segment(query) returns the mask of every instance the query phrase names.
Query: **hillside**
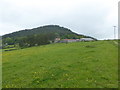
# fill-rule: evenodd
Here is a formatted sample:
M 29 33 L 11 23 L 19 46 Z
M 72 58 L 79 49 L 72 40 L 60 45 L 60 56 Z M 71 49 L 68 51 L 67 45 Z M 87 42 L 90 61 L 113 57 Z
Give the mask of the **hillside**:
M 43 26 L 31 29 L 28 29 L 15 32 L 9 34 L 3 35 L 3 38 L 10 37 L 14 37 L 12 38 L 17 37 L 15 38 L 19 37 L 28 36 L 26 35 L 40 34 L 52 33 L 56 33 L 57 34 L 61 37 L 65 35 L 68 35 L 73 34 L 77 36 L 83 36 L 85 35 L 80 35 L 71 31 L 72 30 L 62 27 L 61 27 L 57 25 L 46 25 L 48 26 Z
M 3 88 L 117 88 L 118 86 L 118 53 L 117 51 L 118 49 L 116 45 L 113 41 L 98 41 L 94 42 L 78 42 L 65 44 L 65 43 L 50 44 L 48 45 L 39 46 L 28 48 L 16 50 L 13 51 L 3 52 L 3 61 L 2 59 L 3 67 L 2 66 L 3 73 L 3 80 L 2 82 Z
M 62 27 L 61 27 L 57 25 L 48 25 L 46 26 L 38 27 L 36 28 L 23 30 L 7 34 L 2 36 L 3 49 L 4 48 L 6 48 L 6 45 L 11 45 L 18 46 L 18 45 L 22 48 L 29 47 L 37 45 L 44 45 L 52 43 L 55 41 L 55 38 L 66 39 L 76 39 L 85 38 L 89 37 L 95 39 L 93 40 L 97 40 L 95 38 L 88 36 L 78 34 L 73 32 L 69 29 Z
M 13 40 L 13 41 L 17 41 L 15 40 L 18 39 L 22 37 L 26 37 L 32 35 L 47 34 L 54 34 L 55 37 L 66 38 L 70 38 L 71 39 L 85 37 L 89 37 L 91 36 L 87 36 L 75 33 L 76 32 L 71 32 L 73 31 L 67 28 L 61 27 L 57 25 L 46 25 L 48 26 L 43 26 L 31 29 L 27 29 L 18 31 L 12 33 L 6 34 L 2 36 L 3 40 L 3 42 L 6 41 L 7 38 L 9 38 Z M 96 38 L 90 37 L 94 39 Z

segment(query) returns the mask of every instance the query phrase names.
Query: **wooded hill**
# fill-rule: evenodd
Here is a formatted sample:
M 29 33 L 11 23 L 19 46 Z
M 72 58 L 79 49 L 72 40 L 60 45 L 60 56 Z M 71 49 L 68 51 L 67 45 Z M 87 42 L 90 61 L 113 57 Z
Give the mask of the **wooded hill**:
M 24 43 L 29 43 L 34 42 L 32 46 L 35 46 L 33 45 L 39 42 L 39 45 L 43 44 L 47 44 L 51 42 L 48 41 L 52 41 L 53 42 L 55 38 L 59 38 L 63 39 L 67 38 L 68 39 L 79 39 L 85 37 L 83 38 L 88 37 L 89 37 L 91 36 L 87 36 L 79 34 L 76 33 L 71 31 L 70 29 L 58 26 L 59 25 L 46 25 L 48 26 L 43 26 L 31 29 L 27 29 L 19 31 L 18 31 L 4 35 L 2 36 L 3 40 L 3 44 L 7 44 L 6 43 L 10 45 L 12 45 L 18 43 L 21 45 Z M 91 37 L 91 38 L 96 39 L 92 37 Z
M 30 35 L 37 34 L 41 34 L 54 33 L 63 38 L 67 38 L 65 37 L 70 35 L 79 36 L 83 36 L 85 35 L 80 35 L 71 31 L 70 29 L 58 26 L 59 25 L 46 25 L 48 26 L 43 26 L 31 29 L 27 29 L 19 31 L 14 32 L 9 34 L 3 35 L 3 38 L 12 37 L 10 38 L 19 37 Z M 73 36 L 72 38 L 74 38 Z

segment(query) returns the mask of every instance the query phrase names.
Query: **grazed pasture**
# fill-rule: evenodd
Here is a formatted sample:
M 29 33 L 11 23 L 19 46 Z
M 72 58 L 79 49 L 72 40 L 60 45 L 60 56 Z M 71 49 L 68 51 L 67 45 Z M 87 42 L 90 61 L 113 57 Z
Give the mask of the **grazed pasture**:
M 118 87 L 118 50 L 117 46 L 112 42 L 114 41 L 97 41 L 95 42 L 78 42 L 65 44 L 65 43 L 54 44 L 39 46 L 24 49 L 20 49 L 11 51 L 4 51 L 3 54 L 3 59 L 2 64 L 4 65 L 2 66 L 3 72 L 3 88 L 48 88 L 99 88 L 114 88 Z

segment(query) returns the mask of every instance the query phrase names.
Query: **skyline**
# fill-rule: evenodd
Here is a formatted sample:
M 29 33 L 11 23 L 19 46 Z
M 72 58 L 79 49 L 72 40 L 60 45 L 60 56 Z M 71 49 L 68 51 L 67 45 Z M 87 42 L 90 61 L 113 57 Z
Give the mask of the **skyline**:
M 1 16 L 0 25 L 0 35 L 2 35 L 17 31 L 26 29 L 30 29 L 46 25 L 58 25 L 69 29 L 76 33 L 90 36 L 94 37 L 98 39 L 113 39 L 114 37 L 114 31 L 113 26 L 117 26 L 118 28 L 118 0 L 93 0 L 49 0 L 25 0 L 3 0 L 5 1 L 1 1 L 0 6 L 0 18 Z M 116 27 L 116 37 L 118 34 L 118 30 Z M 7 8 L 6 6 L 7 4 Z

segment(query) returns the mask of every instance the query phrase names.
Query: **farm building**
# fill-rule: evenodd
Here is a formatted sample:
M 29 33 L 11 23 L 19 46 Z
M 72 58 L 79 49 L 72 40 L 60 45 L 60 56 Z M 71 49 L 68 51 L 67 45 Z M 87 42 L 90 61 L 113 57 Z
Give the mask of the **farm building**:
M 81 38 L 80 41 L 94 41 L 94 39 L 90 38 Z
M 68 42 L 76 42 L 76 39 L 63 39 L 63 41 Z
M 79 39 L 63 39 L 59 42 L 63 43 L 70 42 L 77 42 L 81 40 Z
M 54 42 L 57 43 L 63 43 L 74 42 L 87 41 L 93 41 L 95 40 L 91 38 L 87 38 L 75 39 L 63 39 L 61 40 L 60 38 L 56 38 Z
M 61 43 L 72 42 L 76 42 L 80 40 L 81 39 L 63 39 L 61 40 L 60 38 L 56 38 L 54 42 L 57 43 Z

